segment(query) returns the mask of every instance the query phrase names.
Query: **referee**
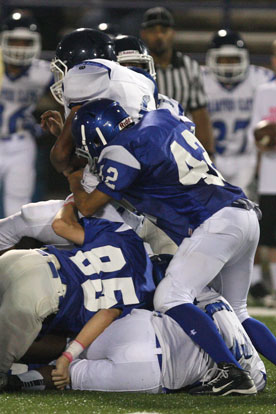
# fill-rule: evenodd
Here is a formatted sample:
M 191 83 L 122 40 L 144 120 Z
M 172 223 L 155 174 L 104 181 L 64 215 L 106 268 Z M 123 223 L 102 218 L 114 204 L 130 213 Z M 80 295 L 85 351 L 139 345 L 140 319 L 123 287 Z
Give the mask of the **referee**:
M 140 36 L 146 44 L 155 61 L 158 88 L 160 93 L 175 99 L 181 104 L 186 114 L 191 116 L 196 126 L 196 135 L 211 157 L 214 151 L 214 144 L 211 124 L 207 108 L 207 99 L 205 94 L 200 66 L 197 62 L 181 52 L 174 49 L 173 44 L 175 34 L 174 27 L 174 19 L 171 13 L 166 9 L 162 7 L 155 7 L 147 10 L 144 14 L 141 26 Z

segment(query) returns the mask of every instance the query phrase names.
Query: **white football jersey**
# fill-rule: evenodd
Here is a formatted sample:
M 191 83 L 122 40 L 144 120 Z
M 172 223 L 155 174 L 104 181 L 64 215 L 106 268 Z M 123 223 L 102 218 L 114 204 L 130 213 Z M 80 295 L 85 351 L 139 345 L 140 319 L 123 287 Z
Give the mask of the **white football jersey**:
M 257 123 L 262 120 L 268 120 L 272 122 L 276 122 L 276 79 L 257 88 L 253 107 L 251 123 L 249 129 L 249 137 L 254 143 L 254 137 L 253 132 Z M 276 173 L 276 150 L 263 152 L 261 155 L 258 185 L 258 194 L 276 195 L 276 183 L 275 179 Z
M 145 112 L 156 109 L 154 94 L 155 87 L 153 82 L 142 74 L 138 73 L 120 65 L 116 62 L 111 61 L 104 59 L 93 59 L 81 63 L 70 69 L 65 76 L 63 82 L 63 97 L 65 105 L 65 116 L 67 116 L 73 105 L 82 104 L 88 101 L 99 98 L 106 98 L 118 101 L 120 104 L 136 122 Z
M 229 89 L 221 84 L 217 80 L 209 68 L 205 67 L 203 71 L 204 84 L 207 96 L 208 104 L 208 108 L 213 128 L 216 147 L 216 153 L 222 156 L 228 156 L 253 152 L 255 151 L 255 147 L 254 142 L 248 142 L 247 137 L 247 132 L 251 116 L 254 94 L 257 86 L 270 80 L 274 75 L 272 71 L 255 65 L 250 65 L 246 78 L 241 82 Z
M 188 118 L 184 115 L 184 110 L 179 102 L 174 99 L 162 94 L 158 94 L 158 102 L 157 109 L 165 109 L 169 110 L 172 115 L 173 116 L 178 119 L 181 120 L 190 126 L 190 130 L 193 134 L 195 131 L 195 124 Z
M 43 60 L 35 59 L 30 67 L 27 68 L 20 76 L 13 78 L 6 73 L 4 73 L 1 91 L 0 92 L 0 139 L 6 138 L 15 133 L 19 134 L 24 132 L 24 136 L 26 134 L 26 130 L 31 130 L 33 126 L 36 122 L 32 115 L 33 112 L 39 100 L 53 81 L 53 76 L 50 70 L 50 66 L 49 62 Z

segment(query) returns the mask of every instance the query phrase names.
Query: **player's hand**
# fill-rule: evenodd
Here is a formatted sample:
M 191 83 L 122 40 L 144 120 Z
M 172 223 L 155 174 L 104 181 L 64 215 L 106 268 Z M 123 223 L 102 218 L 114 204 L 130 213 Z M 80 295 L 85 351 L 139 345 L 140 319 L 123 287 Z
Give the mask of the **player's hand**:
M 57 360 L 56 363 L 56 367 L 57 368 L 52 371 L 52 380 L 56 388 L 60 390 L 64 390 L 65 387 L 70 384 L 69 366 L 70 362 L 69 361 L 65 356 L 61 355 Z
M 50 132 L 52 134 L 57 137 L 60 135 L 63 128 L 63 120 L 61 115 L 58 111 L 48 110 L 41 115 L 41 121 L 40 125 L 42 129 L 46 132 Z

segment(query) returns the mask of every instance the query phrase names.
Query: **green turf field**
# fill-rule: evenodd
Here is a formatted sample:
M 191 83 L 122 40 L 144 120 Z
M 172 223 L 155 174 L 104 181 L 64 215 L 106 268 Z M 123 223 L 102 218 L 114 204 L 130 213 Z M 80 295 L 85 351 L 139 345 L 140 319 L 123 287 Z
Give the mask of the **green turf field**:
M 186 394 L 151 395 L 139 394 L 113 393 L 85 392 L 72 392 L 74 391 L 61 392 L 55 391 L 49 392 L 2 394 L 0 396 L 0 414 L 12 413 L 29 414 L 58 414 L 63 413 L 84 414 L 111 414 L 115 413 L 122 414 L 130 413 L 143 414 L 149 413 L 176 414 L 211 414 L 215 413 L 224 414 L 276 414 L 276 367 L 270 363 L 266 362 L 268 381 L 265 391 L 254 397 L 228 397 L 193 397 Z M 266 323 L 275 334 L 276 332 L 276 317 L 260 317 L 259 319 Z

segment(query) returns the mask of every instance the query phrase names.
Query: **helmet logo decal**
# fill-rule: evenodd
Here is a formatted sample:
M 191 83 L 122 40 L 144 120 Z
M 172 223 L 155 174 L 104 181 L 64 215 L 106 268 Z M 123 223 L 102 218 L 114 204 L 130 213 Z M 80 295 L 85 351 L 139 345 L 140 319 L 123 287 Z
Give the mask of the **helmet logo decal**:
M 103 145 L 107 145 L 107 142 L 102 133 L 99 127 L 96 127 L 95 129 Z
M 126 118 L 119 123 L 119 128 L 120 132 L 122 130 L 132 123 L 133 123 L 133 121 L 131 117 L 128 117 Z

